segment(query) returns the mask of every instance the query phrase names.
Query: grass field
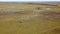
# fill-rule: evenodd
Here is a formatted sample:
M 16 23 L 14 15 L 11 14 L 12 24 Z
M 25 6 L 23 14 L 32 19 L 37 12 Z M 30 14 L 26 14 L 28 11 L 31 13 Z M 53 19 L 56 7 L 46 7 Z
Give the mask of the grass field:
M 18 6 L 15 8 L 10 8 L 4 7 L 4 4 L 3 7 L 0 8 L 1 9 L 0 13 L 0 34 L 60 34 L 60 14 L 59 10 L 60 8 L 55 9 L 54 7 L 55 12 L 54 10 L 53 12 L 53 8 L 52 10 L 45 10 L 46 8 L 44 6 L 43 11 L 38 12 L 39 11 L 35 8 L 38 6 Z M 6 13 L 8 12 L 4 13 L 1 14 L 1 10 L 2 12 L 4 10 L 24 10 L 24 12 L 12 12 L 14 13 L 10 12 L 12 13 Z M 33 10 L 37 10 L 37 13 L 37 14 L 34 13 L 33 15 Z M 39 14 L 38 15 L 38 13 L 39 13 Z M 38 16 L 35 16 L 36 15 Z

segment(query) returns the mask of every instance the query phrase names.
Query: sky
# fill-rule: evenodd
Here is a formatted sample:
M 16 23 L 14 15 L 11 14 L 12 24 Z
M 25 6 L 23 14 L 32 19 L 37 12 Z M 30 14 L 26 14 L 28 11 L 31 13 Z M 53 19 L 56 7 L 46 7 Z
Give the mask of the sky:
M 28 2 L 39 1 L 60 1 L 60 0 L 0 0 L 0 2 Z

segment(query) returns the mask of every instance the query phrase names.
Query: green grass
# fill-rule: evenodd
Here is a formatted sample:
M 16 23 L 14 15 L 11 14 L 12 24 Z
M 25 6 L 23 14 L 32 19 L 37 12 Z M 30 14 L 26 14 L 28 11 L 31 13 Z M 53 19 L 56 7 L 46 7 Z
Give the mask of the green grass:
M 0 10 L 38 10 L 37 7 L 40 7 L 40 10 L 44 10 L 48 7 L 40 6 L 34 6 L 36 5 L 29 6 L 25 5 L 27 6 L 23 5 L 14 5 L 16 6 L 12 8 L 12 6 L 4 5 L 0 5 Z M 58 7 L 54 7 L 54 8 L 49 9 L 51 10 L 60 11 L 60 8 Z
M 52 28 L 54 30 L 53 28 L 57 27 L 58 25 L 60 29 L 60 19 L 51 20 L 47 18 L 41 18 L 40 16 L 29 18 L 31 19 L 25 19 L 27 18 L 22 19 L 21 16 L 22 14 L 18 13 L 20 14 L 16 13 L 18 14 L 16 17 L 12 16 L 8 17 L 8 16 L 5 17 L 0 19 L 0 34 L 56 34 L 54 33 L 60 34 L 60 33 L 56 32 L 52 32 Z M 15 8 L 8 8 L 4 6 L 3 5 L 0 9 L 3 10 L 23 10 L 28 11 L 30 12 L 26 12 L 23 14 L 24 16 L 24 14 L 29 16 L 30 14 L 31 16 L 32 10 L 36 10 L 36 6 L 18 6 Z M 60 8 L 59 7 L 59 9 L 60 9 Z M 54 8 L 54 10 L 55 10 L 55 9 Z M 44 16 L 43 15 L 43 17 L 44 17 Z M 51 30 L 50 31 L 50 29 L 51 29 Z
M 22 16 L 16 16 L 16 17 L 14 17 L 12 16 L 12 17 L 7 17 L 7 18 L 0 19 L 0 34 L 47 34 L 47 33 L 50 33 L 47 31 L 47 33 L 45 33 L 46 32 L 45 30 L 49 30 L 49 29 L 52 29 L 58 26 L 60 26 L 60 23 L 59 23 L 60 21 L 56 20 L 51 21 L 51 20 L 45 18 L 41 18 L 38 16 L 38 17 L 34 17 L 29 19 L 27 21 L 26 18 L 24 19 L 19 18 Z M 50 32 L 51 34 L 53 34 L 53 32 Z M 22 23 L 20 23 L 21 21 Z M 45 32 L 44 32 L 45 31 Z

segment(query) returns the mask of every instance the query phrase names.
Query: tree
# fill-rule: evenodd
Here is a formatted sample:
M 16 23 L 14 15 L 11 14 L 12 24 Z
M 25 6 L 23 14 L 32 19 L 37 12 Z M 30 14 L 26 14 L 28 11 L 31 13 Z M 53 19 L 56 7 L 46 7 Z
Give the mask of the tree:
M 37 6 L 37 10 L 40 10 L 42 8 L 38 7 Z

